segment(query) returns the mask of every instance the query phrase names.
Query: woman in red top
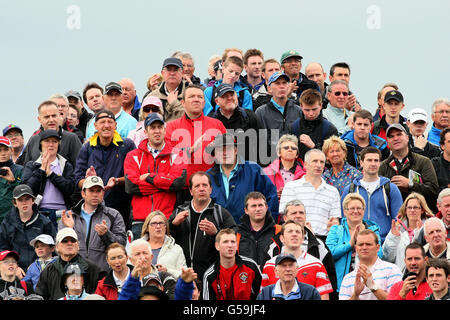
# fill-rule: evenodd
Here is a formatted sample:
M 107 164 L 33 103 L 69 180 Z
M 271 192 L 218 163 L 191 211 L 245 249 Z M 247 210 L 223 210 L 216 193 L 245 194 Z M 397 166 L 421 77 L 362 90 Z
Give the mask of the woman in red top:
M 107 300 L 118 300 L 118 295 L 124 283 L 128 277 L 133 267 L 127 264 L 128 257 L 124 246 L 118 243 L 113 243 L 106 248 L 106 254 L 107 262 L 111 269 L 107 275 L 102 279 L 98 283 L 95 293 L 102 296 Z

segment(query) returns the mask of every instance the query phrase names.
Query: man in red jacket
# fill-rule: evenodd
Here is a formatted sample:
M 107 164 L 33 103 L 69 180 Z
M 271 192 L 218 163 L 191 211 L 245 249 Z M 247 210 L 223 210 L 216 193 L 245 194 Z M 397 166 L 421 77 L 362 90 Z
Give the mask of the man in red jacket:
M 237 255 L 237 240 L 234 230 L 226 228 L 221 230 L 216 236 L 215 245 L 216 249 L 219 253 L 219 258 L 205 273 L 203 279 L 203 300 L 255 300 L 259 292 L 262 275 L 255 261 L 249 258 L 243 256 Z
M 198 171 L 206 171 L 212 167 L 214 163 L 213 157 L 205 151 L 206 146 L 213 142 L 216 135 L 225 133 L 226 129 L 221 121 L 207 116 L 202 115 L 205 103 L 203 87 L 196 85 L 191 85 L 186 88 L 183 98 L 181 102 L 185 111 L 184 115 L 180 118 L 168 122 L 166 130 L 166 142 L 170 143 L 177 150 L 183 150 L 186 157 L 182 160 L 189 163 L 187 175 L 189 180 L 190 175 Z
M 173 152 L 171 143 L 165 143 L 165 136 L 166 132 L 165 123 L 161 116 L 156 113 L 152 113 L 145 119 L 144 126 L 148 138 L 143 140 L 136 149 L 128 153 L 125 159 L 124 165 L 125 181 L 125 189 L 128 194 L 132 195 L 132 231 L 135 239 L 140 237 L 142 225 L 148 214 L 156 210 L 161 210 L 168 219 L 173 211 L 176 200 L 176 191 L 183 189 L 186 184 L 186 163 L 182 161 L 177 160 L 178 155 Z

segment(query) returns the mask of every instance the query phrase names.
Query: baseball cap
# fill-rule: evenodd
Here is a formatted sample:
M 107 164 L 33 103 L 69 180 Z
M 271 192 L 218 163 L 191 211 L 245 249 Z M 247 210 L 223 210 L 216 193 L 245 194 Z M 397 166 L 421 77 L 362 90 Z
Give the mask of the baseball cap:
M 164 120 L 163 120 L 161 115 L 158 113 L 150 113 L 146 118 L 144 122 L 144 127 L 147 127 L 154 123 L 156 121 L 158 121 L 162 123 L 163 124 L 165 124 Z
M 25 184 L 23 184 L 16 186 L 13 190 L 13 198 L 17 200 L 18 199 L 24 195 L 29 195 L 34 198 L 36 198 L 35 197 L 31 188 L 31 187 Z
M 154 273 L 151 273 L 147 275 L 142 279 L 143 286 L 147 286 L 151 280 L 154 280 L 158 282 L 158 284 L 162 286 L 162 282 L 158 274 Z
M 230 92 L 235 92 L 234 87 L 230 84 L 225 83 L 222 83 L 216 88 L 215 97 L 213 98 L 222 97 L 225 93 Z
M 3 136 L 1 136 L 0 139 L 0 144 L 7 146 L 8 148 L 12 148 L 12 147 L 11 143 L 9 139 Z
M 45 244 L 50 245 L 55 245 L 55 243 L 54 238 L 47 234 L 40 234 L 35 238 L 31 240 L 29 244 L 33 247 L 37 241 L 39 241 Z
M 9 131 L 14 129 L 20 131 L 21 134 L 23 134 L 23 130 L 19 127 L 13 124 L 9 124 L 8 126 L 3 129 L 3 136 L 5 136 L 8 131 L 9 133 Z
M 81 101 L 82 99 L 80 93 L 76 91 L 71 90 L 67 92 L 66 91 L 65 95 L 67 98 L 72 97 L 73 97 Z
M 82 187 L 83 191 L 84 189 L 88 189 L 94 186 L 100 186 L 103 190 L 104 188 L 104 184 L 102 178 L 97 176 L 88 176 L 83 183 Z
M 216 135 L 213 142 L 206 146 L 205 151 L 213 156 L 215 152 L 215 148 L 219 147 L 228 146 L 235 146 L 239 145 L 237 144 L 235 136 L 230 133 L 226 132 L 227 133 Z
M 391 124 L 386 130 L 386 137 L 390 136 L 389 135 L 390 131 L 395 130 L 393 129 L 399 130 L 407 134 L 407 132 L 405 128 L 400 124 L 398 123 L 394 123 L 396 124 Z
M 60 140 L 61 140 L 61 136 L 60 135 L 57 131 L 52 129 L 48 129 L 48 130 L 41 131 L 39 134 L 40 138 L 40 142 L 50 137 L 55 137 Z
M 144 107 L 148 105 L 152 105 L 160 107 L 162 109 L 163 107 L 162 102 L 158 97 L 154 96 L 147 96 L 143 101 L 141 105 L 141 107 Z
M 78 238 L 76 232 L 71 228 L 66 227 L 59 230 L 56 236 L 56 243 L 59 243 L 67 237 L 71 237 L 78 241 Z
M 154 286 L 145 286 L 141 288 L 139 293 L 139 297 L 142 297 L 148 295 L 156 296 L 159 300 L 169 300 L 169 296 L 165 293 L 156 287 Z
M 297 51 L 293 50 L 290 50 L 283 53 L 280 60 L 281 64 L 283 64 L 283 61 L 289 58 L 294 57 L 298 57 L 299 59 L 303 59 L 303 57 Z
M 285 78 L 289 83 L 290 79 L 285 73 L 281 72 L 274 72 L 270 77 L 268 81 L 268 83 L 269 87 L 272 83 L 276 81 L 281 77 Z
M 182 69 L 183 67 L 182 61 L 178 58 L 171 57 L 166 59 L 165 59 L 163 63 L 163 67 L 161 68 L 164 68 L 171 65 L 175 66 Z
M 115 82 L 109 82 L 105 87 L 105 94 L 107 94 L 112 90 L 116 90 L 120 92 L 121 93 L 123 92 L 122 87 L 121 85 Z
M 291 260 L 296 262 L 298 260 L 291 254 L 281 254 L 277 256 L 275 260 L 275 264 L 276 266 L 280 264 L 283 261 L 287 259 Z
M 415 108 L 409 112 L 408 119 L 411 123 L 413 123 L 417 121 L 423 121 L 427 122 L 427 112 L 424 110 L 420 108 Z
M 390 100 L 395 100 L 399 102 L 403 102 L 404 101 L 403 96 L 399 91 L 395 90 L 391 90 L 386 93 L 384 98 L 384 102 L 386 102 Z
M 0 252 L 0 261 L 3 261 L 8 255 L 13 256 L 14 256 L 14 258 L 18 261 L 20 257 L 19 258 L 19 254 L 15 251 L 12 251 L 7 250 Z

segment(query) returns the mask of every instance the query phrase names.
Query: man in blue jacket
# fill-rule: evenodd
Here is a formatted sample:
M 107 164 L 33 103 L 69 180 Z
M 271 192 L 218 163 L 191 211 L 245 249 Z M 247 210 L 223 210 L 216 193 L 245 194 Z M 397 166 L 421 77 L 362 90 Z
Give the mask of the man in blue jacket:
M 362 110 L 355 112 L 353 116 L 354 129 L 343 134 L 340 138 L 346 143 L 347 151 L 347 162 L 352 166 L 359 169 L 359 155 L 362 149 L 368 146 L 373 146 L 380 150 L 382 155 L 382 160 L 386 159 L 390 154 L 386 140 L 376 135 L 369 133 L 373 124 L 373 116 L 369 111 L 362 109 Z
M 363 174 L 363 178 L 357 178 L 349 185 L 345 187 L 341 199 L 343 200 L 347 194 L 353 192 L 358 193 L 364 198 L 366 205 L 364 219 L 370 220 L 378 224 L 380 228 L 380 232 L 381 242 L 383 243 L 386 236 L 389 232 L 392 224 L 392 220 L 396 218 L 399 209 L 403 202 L 401 193 L 397 186 L 391 182 L 388 178 L 378 175 L 378 171 L 381 163 L 381 151 L 375 147 L 368 146 L 362 150 L 360 156 L 360 162 Z
M 244 201 L 247 194 L 254 191 L 260 191 L 266 198 L 269 209 L 276 222 L 278 217 L 278 200 L 276 187 L 265 174 L 260 166 L 254 162 L 244 161 L 238 154 L 238 150 L 235 137 L 229 133 L 216 136 L 212 144 L 205 149 L 215 158 L 216 164 L 206 172 L 211 176 L 212 186 L 212 191 L 211 198 L 231 213 L 236 223 L 240 223 L 240 218 L 244 213 Z
M 125 191 L 124 162 L 127 153 L 136 148 L 134 142 L 128 138 L 122 138 L 116 129 L 117 125 L 114 114 L 108 110 L 101 110 L 96 115 L 94 125 L 97 131 L 82 147 L 78 155 L 74 174 L 77 185 L 81 191 L 85 179 L 89 176 L 97 176 L 101 177 L 105 186 L 105 195 L 104 197 L 105 205 L 117 210 L 121 213 L 128 231 L 130 221 L 129 216 L 131 204 L 131 198 Z

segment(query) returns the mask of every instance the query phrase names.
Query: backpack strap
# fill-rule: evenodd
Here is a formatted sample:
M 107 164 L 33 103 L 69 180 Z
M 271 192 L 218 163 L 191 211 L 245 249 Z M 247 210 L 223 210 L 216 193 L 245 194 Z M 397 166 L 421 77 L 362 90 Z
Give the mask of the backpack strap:
M 386 209 L 387 215 L 388 216 L 390 216 L 390 182 L 389 182 L 383 185 L 383 196 Z
M 355 184 L 352 182 L 349 187 L 349 193 L 354 193 L 355 189 Z

